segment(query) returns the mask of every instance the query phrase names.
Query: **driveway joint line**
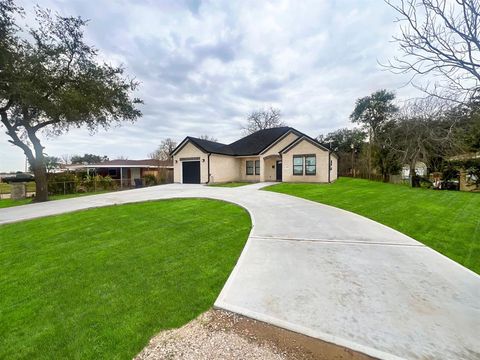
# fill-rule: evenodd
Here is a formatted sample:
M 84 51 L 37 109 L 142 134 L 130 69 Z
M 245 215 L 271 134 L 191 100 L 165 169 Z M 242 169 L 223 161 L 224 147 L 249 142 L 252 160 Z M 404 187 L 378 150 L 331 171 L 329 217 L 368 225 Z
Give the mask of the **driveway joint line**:
M 426 248 L 426 246 L 422 244 L 393 243 L 377 242 L 364 240 L 344 239 L 334 239 L 312 238 L 305 238 L 283 237 L 276 237 L 260 236 L 254 235 L 249 237 L 253 239 L 264 240 L 272 240 L 287 241 L 298 242 L 321 243 L 347 244 L 372 245 L 399 246 L 400 247 L 413 247 Z

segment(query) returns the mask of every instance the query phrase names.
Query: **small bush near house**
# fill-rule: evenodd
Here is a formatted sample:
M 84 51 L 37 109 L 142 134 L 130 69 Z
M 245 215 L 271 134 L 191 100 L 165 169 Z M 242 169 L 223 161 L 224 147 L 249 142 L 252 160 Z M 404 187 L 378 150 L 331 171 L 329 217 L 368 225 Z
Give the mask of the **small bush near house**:
M 96 183 L 96 188 L 102 190 L 113 190 L 116 188 L 116 184 L 114 180 L 109 176 L 101 177 L 103 176 L 99 175 L 95 176 L 94 180 Z
M 87 174 L 84 179 L 80 181 L 79 189 L 82 189 L 83 192 L 89 192 L 103 190 L 115 190 L 117 187 L 117 183 L 109 176 L 104 177 L 100 175 L 91 176 Z
M 147 186 L 151 186 L 158 185 L 160 182 L 161 184 L 161 178 L 160 181 L 153 175 L 152 174 L 148 174 L 144 176 L 144 185 Z
M 61 194 L 72 194 L 76 192 L 79 181 L 74 173 L 65 172 L 63 173 L 53 174 L 49 174 L 48 183 L 48 191 L 50 195 Z
M 86 192 L 89 192 L 94 191 L 95 187 L 95 176 L 87 175 L 83 178 L 80 184 L 83 189 L 85 189 Z

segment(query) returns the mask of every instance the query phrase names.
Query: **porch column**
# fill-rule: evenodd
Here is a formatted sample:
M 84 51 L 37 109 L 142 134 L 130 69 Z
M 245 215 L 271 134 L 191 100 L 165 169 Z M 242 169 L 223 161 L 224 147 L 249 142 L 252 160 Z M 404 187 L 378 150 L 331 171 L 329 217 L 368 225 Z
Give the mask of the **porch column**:
M 264 182 L 265 180 L 265 169 L 266 169 L 265 165 L 265 161 L 263 156 L 260 156 L 259 161 L 260 159 L 260 176 L 259 180 L 260 182 Z

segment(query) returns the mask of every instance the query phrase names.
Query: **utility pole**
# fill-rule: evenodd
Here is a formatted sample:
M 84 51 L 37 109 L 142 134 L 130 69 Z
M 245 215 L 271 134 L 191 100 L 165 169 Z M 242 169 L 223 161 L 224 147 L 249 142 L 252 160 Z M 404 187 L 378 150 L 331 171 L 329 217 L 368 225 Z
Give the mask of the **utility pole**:
M 368 178 L 370 181 L 371 177 L 372 157 L 372 130 L 370 126 L 369 131 L 369 137 L 368 156 Z
M 354 161 L 354 157 L 355 149 L 354 143 L 351 144 L 352 154 L 351 165 L 352 173 L 352 177 L 355 177 Z

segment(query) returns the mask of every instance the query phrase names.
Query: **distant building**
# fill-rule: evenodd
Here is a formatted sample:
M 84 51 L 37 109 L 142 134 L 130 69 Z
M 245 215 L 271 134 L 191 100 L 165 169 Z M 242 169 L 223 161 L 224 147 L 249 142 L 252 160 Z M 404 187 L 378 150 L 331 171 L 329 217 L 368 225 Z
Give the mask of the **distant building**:
M 423 162 L 419 161 L 415 163 L 415 172 L 417 176 L 426 177 L 428 174 L 428 170 L 427 165 Z M 409 179 L 410 177 L 410 166 L 408 165 L 404 165 L 402 169 L 402 178 L 405 179 Z
M 165 161 L 153 159 L 145 159 L 143 160 L 113 160 L 100 163 L 90 164 L 69 165 L 65 168 L 71 171 L 85 170 L 89 173 L 105 176 L 109 176 L 113 179 L 120 180 L 123 185 L 130 186 L 135 186 L 135 180 L 143 179 L 148 175 L 152 175 L 163 182 L 173 182 L 173 164 L 172 160 L 167 160 Z

